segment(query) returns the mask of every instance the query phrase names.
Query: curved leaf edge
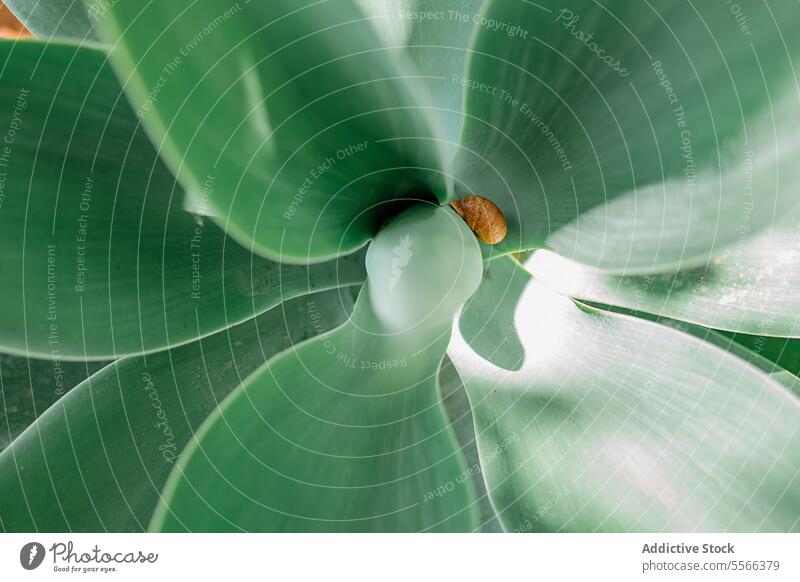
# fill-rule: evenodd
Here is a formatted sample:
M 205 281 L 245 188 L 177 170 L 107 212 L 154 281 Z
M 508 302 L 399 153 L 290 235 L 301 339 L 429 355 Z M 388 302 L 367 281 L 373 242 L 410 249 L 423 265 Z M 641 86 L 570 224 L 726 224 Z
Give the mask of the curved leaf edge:
M 360 286 L 361 282 L 342 284 L 323 285 L 312 289 L 303 290 L 297 293 L 284 295 L 239 319 L 231 319 L 227 324 L 215 329 L 210 329 L 190 338 L 140 351 L 134 351 L 121 353 L 95 354 L 88 356 L 59 355 L 58 361 L 71 362 L 90 362 L 112 360 L 117 361 L 121 359 L 144 356 L 166 351 L 196 342 L 256 318 L 290 300 L 317 293 L 337 289 L 346 289 Z M 0 353 L 21 357 L 43 360 L 54 360 L 53 355 L 48 352 L 25 351 L 6 346 L 0 346 Z
M 447 140 L 443 122 L 431 112 L 435 109 L 433 99 L 427 87 L 415 79 L 416 68 L 409 58 L 386 46 L 378 36 L 381 46 L 374 50 L 385 53 L 386 57 L 413 88 L 417 99 L 417 108 L 431 129 L 438 153 L 445 189 L 444 193 L 431 188 L 431 193 L 443 206 L 455 197 L 454 179 L 448 170 L 450 165 L 445 146 Z M 216 200 L 209 198 L 206 202 L 211 210 L 208 215 L 227 235 L 252 253 L 276 262 L 295 265 L 309 265 L 318 264 L 357 252 L 369 244 L 371 237 L 339 248 L 336 252 L 311 256 L 294 255 L 265 246 L 249 235 L 238 225 L 231 222 Z M 202 180 L 194 175 L 191 170 L 178 168 L 172 160 L 182 160 L 183 157 L 169 137 L 168 126 L 156 107 L 149 111 L 149 120 L 141 125 L 157 150 L 162 160 L 187 192 L 203 192 Z M 144 87 L 137 87 L 138 81 L 135 77 L 136 60 L 125 44 L 118 41 L 112 45 L 100 42 L 99 47 L 108 47 L 108 61 L 130 103 L 144 102 L 148 90 Z M 113 12 L 109 12 L 104 18 L 96 23 L 100 38 L 124 38 L 121 26 L 113 16 Z M 357 6 L 365 22 L 369 24 L 369 17 Z M 112 50 L 115 58 L 109 57 Z
M 10 44 L 25 43 L 33 43 L 50 46 L 59 46 L 75 48 L 84 48 L 90 50 L 94 50 L 104 54 L 107 58 L 109 46 L 99 41 L 89 39 L 81 40 L 68 37 L 56 37 L 49 39 L 32 36 L 27 37 L 11 38 L 6 38 L 0 37 L 0 43 Z
M 786 379 L 773 378 L 792 394 L 800 398 L 800 376 L 761 354 L 751 349 L 721 332 L 736 333 L 725 330 L 718 330 L 688 321 L 664 316 L 644 311 L 634 311 L 626 308 L 571 298 L 573 302 L 581 308 L 589 312 L 611 314 L 639 319 L 657 324 L 691 336 L 705 343 L 713 346 L 743 361 L 747 364 L 770 376 L 784 374 Z M 764 337 L 774 337 L 780 339 L 795 339 L 781 336 L 775 336 L 760 334 Z
M 85 28 L 83 37 L 78 36 L 79 32 L 73 32 L 73 35 L 58 32 L 58 30 L 47 30 L 32 19 L 33 13 L 41 6 L 48 4 L 54 0 L 40 1 L 35 2 L 32 9 L 28 6 L 29 14 L 25 14 L 16 1 L 9 1 L 3 2 L 16 18 L 33 34 L 45 41 L 58 40 L 91 41 L 96 41 L 91 20 L 90 10 L 87 6 L 89 0 L 73 0 L 56 25 L 56 29 L 61 25 L 66 17 L 70 15 L 75 16 L 80 12 L 81 28 Z M 24 0 L 19 4 L 25 4 Z
M 201 424 L 185 447 L 162 489 L 160 497 L 146 531 L 153 533 L 161 532 L 164 524 L 170 514 L 169 501 L 174 495 L 181 482 L 184 468 L 201 448 L 201 442 L 206 434 L 211 431 L 218 419 L 224 417 L 225 411 L 229 409 L 241 393 L 245 391 L 252 381 L 265 372 L 278 359 L 319 338 L 312 337 L 289 348 L 275 355 L 244 379 L 241 384 L 229 393 L 212 413 Z M 468 469 L 463 446 L 459 441 L 442 399 L 439 375 L 437 372 L 435 383 L 438 413 L 441 417 L 447 437 L 450 440 L 454 456 L 461 469 L 461 474 L 465 474 Z M 482 524 L 478 496 L 474 486 L 470 482 L 469 489 L 473 498 L 468 507 L 470 521 L 475 525 L 472 531 L 479 531 Z M 447 358 L 447 354 L 443 353 L 438 366 L 439 371 Z M 341 325 L 327 332 L 326 335 L 332 333 L 348 324 L 347 320 Z M 496 508 L 492 503 L 492 509 L 496 512 Z
M 469 413 L 472 418 L 472 425 L 474 436 L 474 443 L 478 453 L 478 460 L 481 467 L 480 478 L 483 483 L 485 493 L 483 498 L 476 496 L 476 500 L 473 505 L 477 507 L 479 502 L 483 499 L 487 501 L 494 513 L 494 519 L 500 527 L 503 533 L 513 532 L 504 521 L 501 513 L 498 509 L 493 497 L 491 485 L 487 481 L 485 477 L 486 471 L 484 460 L 485 456 L 481 450 L 481 440 L 479 439 L 480 433 L 477 427 L 476 409 L 473 403 L 469 391 L 464 390 L 470 409 Z M 463 382 L 456 366 L 451 364 L 455 373 L 456 373 L 463 386 Z M 459 442 L 458 447 L 460 451 L 464 449 Z
M 774 362 L 715 330 L 695 323 L 664 317 L 649 313 L 639 313 L 619 307 L 585 302 L 570 298 L 577 307 L 585 312 L 648 322 L 661 327 L 667 328 L 685 337 L 688 341 L 699 342 L 707 348 L 712 348 L 724 359 L 734 359 L 739 365 L 743 364 L 755 372 L 763 376 L 763 380 L 775 390 L 787 396 L 800 408 L 800 385 L 795 390 L 791 388 L 792 383 L 783 383 L 772 375 L 782 372 L 800 380 L 795 374 L 783 368 Z
M 104 374 L 111 368 L 117 364 L 122 360 L 128 358 L 122 358 L 119 360 L 110 361 L 81 382 L 67 390 L 65 394 L 44 411 L 28 426 L 13 439 L 6 448 L 0 451 L 0 465 L 2 465 L 4 457 L 10 456 L 15 457 L 14 450 L 14 443 L 31 433 L 39 430 L 41 423 L 48 422 L 51 416 L 58 414 L 59 404 L 71 401 L 80 397 L 79 391 L 86 385 L 90 385 L 98 375 Z M 16 460 L 14 464 L 16 467 Z
M 737 365 L 744 365 L 754 373 L 761 375 L 765 386 L 789 400 L 800 410 L 800 378 L 766 358 L 712 329 L 672 319 L 679 327 L 658 320 L 657 316 L 643 317 L 622 308 L 589 304 L 560 293 L 574 303 L 577 308 L 585 312 L 627 319 L 641 320 L 670 329 L 675 333 L 685 336 L 688 341 L 696 342 L 717 352 L 720 358 L 735 361 Z M 484 479 L 488 498 L 499 523 L 505 532 L 515 531 L 511 524 L 506 523 L 505 513 L 499 511 L 492 495 L 493 487 Z M 477 427 L 476 407 L 468 390 L 467 390 L 479 454 L 482 475 L 486 474 L 483 451 L 481 449 L 480 431 Z M 775 376 L 775 372 L 784 372 L 789 376 L 789 380 L 785 381 Z M 522 263 L 509 254 L 506 256 L 524 270 Z M 709 341 L 701 334 L 706 332 L 717 341 Z M 476 357 L 480 357 L 471 346 L 467 346 L 472 350 Z M 531 282 L 537 278 L 526 270 L 531 277 Z M 732 351 L 724 346 L 732 346 Z M 457 318 L 454 325 L 458 325 Z

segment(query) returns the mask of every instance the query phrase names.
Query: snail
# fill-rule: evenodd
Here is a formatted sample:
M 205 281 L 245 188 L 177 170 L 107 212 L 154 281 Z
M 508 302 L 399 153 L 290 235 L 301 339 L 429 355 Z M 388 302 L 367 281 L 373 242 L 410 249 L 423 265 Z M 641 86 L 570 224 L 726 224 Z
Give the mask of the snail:
M 480 241 L 486 244 L 493 245 L 502 241 L 507 233 L 507 227 L 504 215 L 494 202 L 484 197 L 473 194 L 450 202 L 451 207 L 461 216 Z

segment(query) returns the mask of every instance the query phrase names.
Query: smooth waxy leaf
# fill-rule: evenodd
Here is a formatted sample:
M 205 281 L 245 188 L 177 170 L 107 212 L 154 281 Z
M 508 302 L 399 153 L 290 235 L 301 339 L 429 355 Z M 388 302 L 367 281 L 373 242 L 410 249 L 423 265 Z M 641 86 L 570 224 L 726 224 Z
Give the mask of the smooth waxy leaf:
M 452 208 L 419 203 L 393 219 L 383 228 L 370 245 L 365 259 L 369 282 L 370 303 L 376 314 L 389 330 L 396 332 L 448 327 L 455 314 L 479 286 L 483 267 L 480 248 L 474 235 Z
M 454 333 L 448 352 L 465 385 L 473 407 L 483 467 L 491 497 L 505 528 L 512 531 L 663 531 L 792 531 L 800 528 L 800 402 L 769 376 L 722 350 L 697 338 L 655 323 L 581 307 L 533 280 L 522 293 L 514 320 L 526 354 L 520 371 L 506 371 L 476 355 L 460 334 Z
M 189 341 L 249 318 L 286 299 L 306 292 L 364 281 L 363 256 L 308 268 L 286 267 L 255 256 L 231 240 L 210 221 L 182 210 L 182 192 L 143 133 L 101 51 L 67 45 L 20 42 L 0 44 L 0 100 L 6 141 L 0 151 L 0 257 L 5 272 L 0 282 L 0 344 L 3 350 L 58 359 L 108 358 L 150 351 Z
M 140 531 L 146 528 L 171 468 L 199 425 L 226 395 L 268 358 L 281 350 L 342 323 L 353 301 L 346 289 L 294 299 L 254 319 L 194 343 L 157 354 L 120 360 L 88 379 L 65 396 L 0 455 L 0 526 L 7 531 Z
M 800 102 L 794 64 L 800 55 L 800 42 L 793 32 L 800 23 L 800 6 L 794 3 L 748 5 L 745 29 L 726 2 L 697 3 L 675 0 L 657 3 L 580 0 L 565 6 L 555 2 L 491 2 L 485 16 L 506 29 L 480 31 L 467 75 L 478 85 L 466 95 L 466 122 L 457 173 L 466 188 L 492 198 L 505 211 L 510 232 L 500 251 L 545 246 L 582 263 L 612 271 L 648 273 L 703 264 L 725 246 L 766 227 L 797 203 Z M 518 27 L 515 38 L 501 33 L 513 25 Z
M 741 333 L 720 332 L 739 344 L 769 360 L 795 376 L 800 376 L 800 340 L 741 334 Z
M 666 320 L 662 318 L 655 318 L 658 322 L 693 335 L 713 344 L 755 366 L 795 394 L 800 397 L 800 379 L 798 375 L 800 367 L 794 366 L 794 371 L 790 371 L 790 366 L 798 357 L 797 340 L 781 338 L 769 338 L 762 336 L 747 336 L 743 338 L 738 334 L 713 330 L 692 324 L 675 320 Z
M 356 0 L 358 4 L 369 18 L 386 46 L 396 48 L 404 56 L 412 61 L 418 74 L 423 76 L 424 81 L 433 99 L 434 112 L 444 126 L 448 149 L 451 156 L 457 150 L 463 119 L 462 109 L 465 83 L 465 65 L 476 28 L 475 21 L 480 22 L 481 13 L 486 2 L 482 0 L 405 0 L 401 2 L 394 0 Z
M 202 184 L 212 176 L 216 187 L 206 201 L 226 231 L 268 257 L 287 262 L 314 262 L 352 251 L 366 243 L 386 218 L 395 214 L 408 198 L 445 201 L 449 195 L 449 178 L 443 172 L 443 146 L 434 127 L 424 85 L 380 41 L 370 22 L 352 0 L 300 2 L 285 0 L 234 4 L 221 0 L 197 2 L 151 2 L 144 5 L 137 0 L 120 0 L 108 12 L 98 26 L 112 46 L 111 57 L 121 79 L 155 141 L 163 146 L 165 158 L 190 192 L 203 192 Z
M 524 357 L 524 348 L 518 337 L 514 321 L 518 301 L 531 276 L 519 267 L 518 263 L 508 256 L 489 263 L 478 290 L 466 304 L 460 316 L 459 325 L 461 334 L 474 351 L 489 362 L 508 370 L 517 370 L 521 367 Z
M 800 379 L 798 375 L 800 367 L 791 365 L 798 357 L 796 344 L 798 340 L 760 336 L 752 336 L 714 330 L 691 323 L 650 314 L 645 312 L 639 312 L 613 306 L 601 306 L 603 310 L 633 316 L 655 322 L 692 335 L 721 348 L 764 372 L 800 397 Z
M 797 220 L 793 217 L 774 225 L 758 236 L 745 240 L 719 252 L 707 266 L 672 273 L 634 276 L 609 275 L 561 257 L 548 251 L 538 251 L 526 263 L 526 268 L 547 286 L 579 299 L 641 311 L 698 324 L 712 328 L 755 335 L 790 337 L 800 337 L 800 236 Z
M 0 452 L 4 449 L 26 428 L 32 423 L 56 401 L 89 376 L 109 362 L 64 362 L 23 358 L 0 353 Z
M 4 4 L 0 2 L 0 38 L 9 39 L 23 38 L 32 36 L 32 33 L 22 24 L 8 7 Z
M 359 297 L 350 320 L 345 325 L 276 357 L 245 382 L 200 429 L 197 442 L 190 446 L 172 474 L 151 527 L 161 531 L 409 531 L 472 530 L 478 526 L 478 510 L 466 468 L 438 395 L 437 376 L 449 335 L 449 327 L 433 335 L 410 332 L 394 334 L 387 332 L 373 313 L 365 288 Z
M 46 40 L 57 38 L 70 38 L 81 41 L 94 41 L 95 37 L 92 28 L 93 18 L 102 13 L 108 4 L 110 0 L 86 0 L 86 6 L 82 0 L 4 0 L 4 4 L 9 7 L 18 19 L 32 32 L 41 39 Z
M 468 397 L 458 374 L 451 362 L 445 357 L 439 372 L 440 394 L 454 433 L 458 441 L 462 453 L 467 464 L 467 469 L 462 473 L 463 481 L 471 483 L 476 493 L 478 507 L 480 514 L 480 532 L 501 532 L 502 528 L 489 499 L 484 482 L 478 453 L 475 430 Z
M 720 335 L 741 346 L 750 353 L 754 354 L 765 362 L 769 362 L 773 366 L 765 365 L 764 368 L 772 377 L 800 397 L 800 340 L 795 339 L 771 338 L 763 336 L 752 336 L 740 334 L 727 334 L 723 331 Z

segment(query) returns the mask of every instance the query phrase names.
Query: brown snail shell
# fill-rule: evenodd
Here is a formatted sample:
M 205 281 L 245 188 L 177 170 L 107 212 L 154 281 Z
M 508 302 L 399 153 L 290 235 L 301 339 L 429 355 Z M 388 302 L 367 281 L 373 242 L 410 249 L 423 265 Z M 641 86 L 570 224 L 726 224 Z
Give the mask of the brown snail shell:
M 507 233 L 507 227 L 504 215 L 497 205 L 487 198 L 473 194 L 460 199 L 451 201 L 450 205 L 464 220 L 480 241 L 490 245 L 496 244 L 502 241 Z

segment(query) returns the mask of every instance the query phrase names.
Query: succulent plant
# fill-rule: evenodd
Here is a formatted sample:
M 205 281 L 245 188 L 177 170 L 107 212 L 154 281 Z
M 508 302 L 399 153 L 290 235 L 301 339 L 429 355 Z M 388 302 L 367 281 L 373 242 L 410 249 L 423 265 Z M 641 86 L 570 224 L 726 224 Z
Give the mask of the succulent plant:
M 7 433 L 0 459 L 0 527 L 8 531 L 800 531 L 800 163 L 799 6 L 792 2 L 589 1 L 465 0 L 201 0 L 12 1 L 5 2 L 36 38 L 0 42 L 0 298 L 0 376 Z

